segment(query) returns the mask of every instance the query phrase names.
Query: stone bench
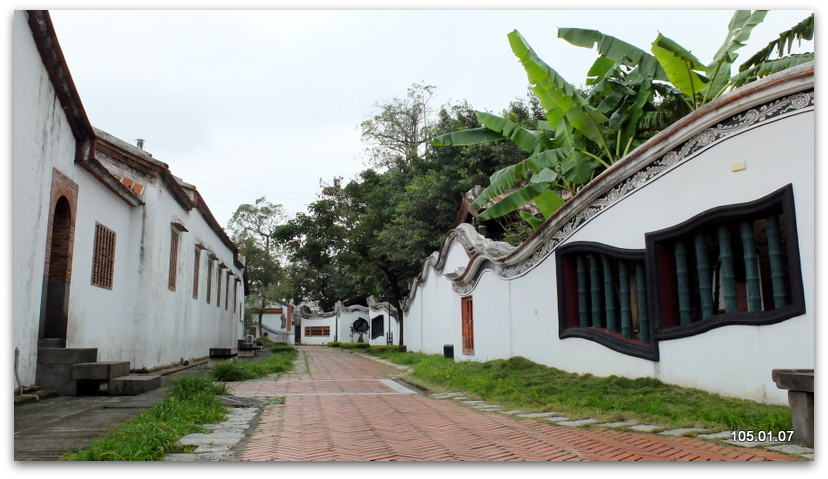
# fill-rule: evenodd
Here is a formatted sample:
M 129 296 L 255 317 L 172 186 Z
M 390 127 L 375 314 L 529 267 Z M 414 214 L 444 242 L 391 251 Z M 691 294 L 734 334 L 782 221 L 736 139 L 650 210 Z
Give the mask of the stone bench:
M 778 388 L 788 390 L 788 399 L 792 412 L 794 433 L 792 437 L 792 441 L 803 443 L 811 447 L 814 447 L 814 369 L 774 369 L 772 373 L 772 378 Z

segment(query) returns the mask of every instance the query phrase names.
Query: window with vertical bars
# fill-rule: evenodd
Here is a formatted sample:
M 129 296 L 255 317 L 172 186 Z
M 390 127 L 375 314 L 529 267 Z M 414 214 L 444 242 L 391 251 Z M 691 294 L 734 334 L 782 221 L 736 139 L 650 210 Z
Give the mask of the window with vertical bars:
M 96 222 L 93 249 L 93 258 L 91 282 L 92 285 L 107 289 L 112 289 L 113 285 L 115 248 L 116 244 L 116 233 L 112 230 Z
M 230 292 L 230 288 L 231 278 L 229 274 L 226 282 L 225 291 L 225 310 L 229 310 Z
M 200 256 L 201 250 L 197 245 L 194 249 L 194 254 L 193 277 L 193 298 L 196 299 L 198 298 L 199 288 L 199 278 L 200 260 Z
M 678 225 L 645 235 L 646 250 L 628 250 L 590 242 L 578 242 L 565 245 L 556 250 L 559 325 L 561 338 L 578 337 L 591 340 L 622 353 L 658 361 L 658 341 L 696 335 L 717 327 L 733 324 L 769 325 L 804 313 L 805 309 L 792 186 L 788 186 L 753 202 L 715 208 L 704 212 Z
M 176 290 L 178 264 L 179 241 L 180 233 L 176 229 L 171 229 L 170 249 L 169 264 L 168 285 L 168 289 L 172 291 Z
M 474 332 L 473 309 L 473 301 L 471 296 L 461 298 L 461 313 L 462 335 L 462 351 L 464 355 L 474 355 Z
M 213 263 L 212 259 L 208 257 L 207 262 L 208 269 L 207 272 L 207 280 L 206 289 L 207 287 L 206 296 L 206 302 L 209 304 L 211 301 L 212 288 L 213 270 Z
M 330 336 L 330 326 L 306 326 L 305 329 L 305 336 Z
M 725 324 L 767 324 L 779 321 L 804 313 L 804 299 L 800 269 L 792 190 L 790 186 L 754 202 L 717 208 L 703 213 L 677 226 L 647 235 L 648 249 L 653 258 L 653 284 L 657 292 L 657 309 L 660 337 L 667 339 L 696 333 Z
M 218 271 L 218 276 L 216 292 L 216 306 L 220 308 L 221 304 L 222 281 L 224 274 L 224 269 L 220 267 Z
M 628 250 L 591 242 L 575 242 L 560 248 L 556 253 L 558 273 L 558 299 L 560 338 L 579 337 L 592 340 L 623 353 L 653 359 L 655 352 L 652 343 L 652 326 L 649 320 L 648 309 L 645 254 L 645 250 Z

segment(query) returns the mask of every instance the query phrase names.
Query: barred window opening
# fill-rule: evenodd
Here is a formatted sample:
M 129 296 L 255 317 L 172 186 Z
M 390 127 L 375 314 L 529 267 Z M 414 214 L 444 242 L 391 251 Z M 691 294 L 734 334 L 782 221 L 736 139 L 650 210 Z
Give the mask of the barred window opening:
M 91 282 L 92 285 L 106 289 L 113 289 L 114 265 L 114 260 L 116 240 L 116 233 L 112 230 L 96 222 L 93 249 L 93 260 Z
M 174 229 L 171 230 L 170 251 L 169 263 L 168 286 L 169 291 L 175 291 L 176 289 L 178 263 L 179 241 L 180 235 L 178 231 Z

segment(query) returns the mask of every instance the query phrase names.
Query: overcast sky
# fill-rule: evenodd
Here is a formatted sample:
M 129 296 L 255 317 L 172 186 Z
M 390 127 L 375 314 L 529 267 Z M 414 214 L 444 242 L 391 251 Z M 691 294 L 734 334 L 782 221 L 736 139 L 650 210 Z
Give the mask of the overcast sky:
M 587 11 L 531 10 L 51 10 L 51 16 L 64 54 L 90 121 L 96 127 L 133 144 L 138 137 L 152 156 L 169 164 L 173 173 L 196 186 L 221 224 L 225 225 L 237 207 L 263 196 L 294 214 L 316 199 L 320 180 L 329 182 L 337 175 L 348 180 L 367 167 L 358 125 L 375 111 L 375 104 L 403 96 L 414 82 L 436 86 L 433 106 L 466 100 L 476 109 L 499 113 L 509 102 L 526 94 L 527 81 L 524 71 L 508 46 L 506 34 L 517 28 L 540 56 L 574 85 L 582 83 L 596 52 L 571 45 L 555 37 L 557 27 L 594 28 L 647 50 L 659 31 L 689 49 L 706 64 L 723 41 L 733 10 L 591 10 Z M 801 11 L 770 11 L 764 23 L 754 30 L 752 43 L 742 50 L 744 59 L 811 12 Z

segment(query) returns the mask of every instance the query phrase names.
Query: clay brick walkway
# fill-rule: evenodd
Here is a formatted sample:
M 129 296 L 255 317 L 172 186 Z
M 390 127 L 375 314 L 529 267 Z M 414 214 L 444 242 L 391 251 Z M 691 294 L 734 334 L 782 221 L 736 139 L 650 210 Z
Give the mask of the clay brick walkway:
M 388 379 L 398 371 L 391 367 L 357 355 L 330 348 L 301 346 L 297 371 L 283 376 L 277 381 L 254 381 L 229 384 L 234 394 L 240 396 L 285 396 L 284 405 L 266 405 L 239 459 L 246 461 L 733 461 L 792 460 L 788 456 L 767 450 L 725 446 L 697 439 L 599 429 L 591 430 L 555 425 L 532 419 L 521 419 L 493 412 L 481 412 L 449 400 L 440 400 L 414 393 Z

